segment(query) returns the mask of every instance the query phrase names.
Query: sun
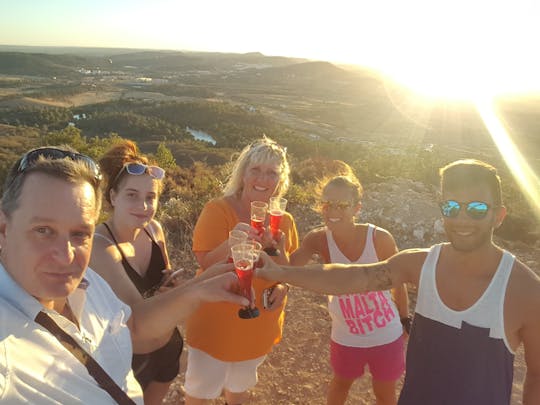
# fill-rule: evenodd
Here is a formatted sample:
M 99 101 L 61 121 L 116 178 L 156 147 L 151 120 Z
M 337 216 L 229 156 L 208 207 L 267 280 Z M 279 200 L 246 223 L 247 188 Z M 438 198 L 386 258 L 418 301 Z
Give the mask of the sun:
M 412 0 L 414 12 L 404 7 L 394 11 L 401 14 L 399 21 L 394 18 L 388 21 L 393 25 L 391 30 L 379 32 L 378 44 L 380 51 L 371 58 L 382 73 L 408 87 L 422 96 L 438 99 L 467 100 L 472 101 L 489 96 L 507 93 L 540 91 L 540 58 L 535 50 L 540 31 L 536 22 L 540 14 L 540 6 L 534 2 L 526 0 L 506 1 L 468 1 L 440 2 Z
M 512 139 L 511 129 L 505 127 L 494 106 L 496 98 L 506 95 L 522 95 L 540 94 L 540 55 L 535 50 L 540 31 L 537 21 L 540 15 L 540 2 L 526 0 L 504 1 L 466 1 L 440 2 L 413 0 L 393 10 L 393 17 L 388 17 L 393 30 L 376 31 L 379 50 L 371 55 L 374 67 L 387 79 L 389 96 L 400 111 L 418 123 L 429 126 L 429 119 L 432 109 L 442 107 L 459 110 L 462 105 L 473 107 L 481 118 L 499 152 L 525 196 L 530 203 L 536 216 L 540 219 L 540 180 Z
M 478 111 L 495 144 L 521 190 L 530 204 L 537 219 L 540 219 L 540 179 L 531 167 L 521 152 L 514 143 L 511 136 L 495 112 L 494 99 L 478 99 L 475 104 Z
M 386 74 L 390 80 L 394 80 L 406 87 L 421 98 L 435 101 L 439 100 L 456 101 L 471 101 L 484 96 L 492 92 L 493 87 L 480 72 L 478 66 L 465 66 L 457 61 L 458 58 L 451 60 L 440 58 L 434 56 L 434 60 L 425 61 L 422 63 L 411 65 L 400 66 L 399 71 L 393 72 L 391 68 Z

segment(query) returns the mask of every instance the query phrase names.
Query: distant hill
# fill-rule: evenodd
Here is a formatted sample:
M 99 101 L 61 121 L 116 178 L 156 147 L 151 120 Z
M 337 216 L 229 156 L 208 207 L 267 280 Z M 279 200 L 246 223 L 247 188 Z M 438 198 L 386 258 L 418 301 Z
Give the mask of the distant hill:
M 34 53 L 60 55 L 71 54 L 86 57 L 108 57 L 111 55 L 141 51 L 141 49 L 123 48 L 112 48 L 90 47 L 66 47 L 44 46 L 32 46 L 10 45 L 0 45 L 0 52 L 13 52 Z
M 305 80 L 324 79 L 329 80 L 352 80 L 358 78 L 358 75 L 347 71 L 329 62 L 317 61 L 313 61 L 311 62 L 307 62 L 291 64 L 284 66 L 272 67 L 265 69 L 263 73 L 265 77 L 269 77 L 280 80 L 289 78 L 295 78 Z
M 77 66 L 81 66 L 88 63 L 88 59 L 74 55 L 61 55 L 39 54 L 16 52 L 2 52 L 0 55 L 0 73 L 6 74 L 44 76 L 65 75 L 72 73 Z
M 110 57 L 114 67 L 125 66 L 129 66 L 141 69 L 161 71 L 198 70 L 219 71 L 232 69 L 236 67 L 240 64 L 255 65 L 278 66 L 290 65 L 302 60 L 293 58 L 266 56 L 258 52 L 242 54 L 199 52 L 148 51 L 142 52 L 133 52 L 124 54 L 112 55 Z
M 196 70 L 202 70 L 214 72 L 227 71 L 241 67 L 276 67 L 289 65 L 304 61 L 303 59 L 274 56 L 266 56 L 258 52 L 241 54 L 202 52 L 155 51 L 121 49 L 105 52 L 100 48 L 58 48 L 46 49 L 50 52 L 29 52 L 24 50 L 33 50 L 42 48 L 0 46 L 0 74 L 12 74 L 42 76 L 67 75 L 79 67 L 90 69 L 94 68 L 137 71 L 146 73 L 151 72 L 174 72 Z
M 190 63 L 190 58 L 185 56 L 185 53 L 180 52 L 148 51 L 133 51 L 126 53 L 114 54 L 109 56 L 112 63 L 113 68 L 117 69 L 126 67 L 130 67 L 142 69 L 156 69 L 165 66 L 182 66 Z
M 354 71 L 344 69 L 329 62 L 317 61 L 304 61 L 297 63 L 291 63 L 281 66 L 273 66 L 263 69 L 252 69 L 238 73 L 230 79 L 241 85 L 247 84 L 258 87 L 266 87 L 273 91 L 288 94 L 295 94 L 302 97 L 307 96 L 322 100 L 348 100 L 355 99 L 351 102 L 356 103 L 366 99 L 386 97 L 382 82 L 379 77 L 367 71 L 358 70 Z

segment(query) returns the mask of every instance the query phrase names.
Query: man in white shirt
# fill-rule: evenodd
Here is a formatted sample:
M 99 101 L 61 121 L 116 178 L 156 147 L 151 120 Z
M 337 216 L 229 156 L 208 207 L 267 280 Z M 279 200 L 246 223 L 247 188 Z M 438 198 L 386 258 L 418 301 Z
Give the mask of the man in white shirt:
M 63 148 L 39 148 L 29 152 L 16 162 L 6 179 L 0 213 L 0 403 L 120 403 L 124 404 L 142 403 L 142 393 L 130 369 L 132 350 L 142 352 L 156 350 L 167 340 L 171 330 L 182 321 L 203 301 L 227 301 L 243 305 L 249 304 L 246 299 L 229 291 L 236 286 L 236 276 L 230 272 L 211 278 L 194 281 L 142 302 L 131 309 L 118 299 L 103 279 L 88 267 L 94 229 L 100 210 L 101 200 L 99 167 L 88 157 Z M 110 377 L 109 383 L 96 382 L 96 373 Z M 102 372 L 89 371 L 94 359 L 96 363 Z M 51 319 L 52 328 L 37 319 Z M 214 274 L 228 270 L 222 266 Z

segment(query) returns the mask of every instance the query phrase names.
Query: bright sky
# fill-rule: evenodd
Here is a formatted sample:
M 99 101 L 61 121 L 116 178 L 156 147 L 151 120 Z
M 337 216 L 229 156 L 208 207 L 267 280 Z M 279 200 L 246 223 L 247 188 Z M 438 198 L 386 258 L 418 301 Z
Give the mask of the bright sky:
M 473 97 L 479 94 L 518 91 L 540 90 L 540 62 L 537 42 L 540 38 L 540 0 L 325 0 L 275 0 L 269 1 L 225 0 L 94 0 L 90 1 L 68 0 L 0 0 L 0 44 L 28 45 L 150 48 L 207 51 L 240 52 L 258 51 L 268 55 L 294 56 L 364 65 L 377 68 L 403 81 L 411 87 L 432 95 Z

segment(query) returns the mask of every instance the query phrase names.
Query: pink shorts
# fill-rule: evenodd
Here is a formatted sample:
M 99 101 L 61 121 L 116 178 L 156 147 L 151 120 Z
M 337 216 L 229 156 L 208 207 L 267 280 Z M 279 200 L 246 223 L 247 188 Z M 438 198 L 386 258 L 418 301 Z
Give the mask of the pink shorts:
M 347 379 L 355 379 L 361 377 L 364 373 L 366 363 L 374 380 L 383 381 L 394 381 L 399 379 L 405 370 L 404 340 L 402 335 L 396 340 L 388 344 L 366 348 L 350 347 L 341 345 L 331 340 L 330 353 L 330 362 L 334 372 L 338 376 Z

